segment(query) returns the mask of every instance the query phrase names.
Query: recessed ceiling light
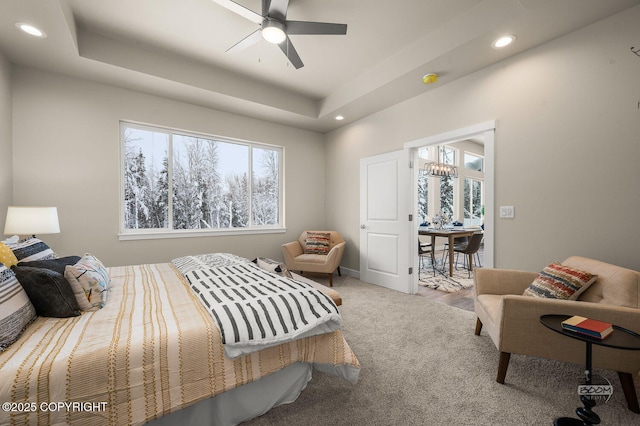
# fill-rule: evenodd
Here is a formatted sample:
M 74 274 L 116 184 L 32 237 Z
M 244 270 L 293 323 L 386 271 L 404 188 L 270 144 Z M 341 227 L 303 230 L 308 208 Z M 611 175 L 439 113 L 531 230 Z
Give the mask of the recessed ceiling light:
M 492 43 L 492 47 L 495 48 L 502 48 L 507 46 L 513 43 L 516 39 L 517 38 L 513 35 L 506 35 L 497 39 Z
M 30 24 L 28 24 L 21 22 L 16 22 L 15 24 L 17 28 L 18 28 L 22 31 L 28 34 L 39 38 L 43 38 L 47 37 L 46 33 L 38 28 Z
M 335 120 L 342 121 L 340 120 L 344 120 L 345 117 L 341 115 L 337 115 L 336 117 L 335 115 Z

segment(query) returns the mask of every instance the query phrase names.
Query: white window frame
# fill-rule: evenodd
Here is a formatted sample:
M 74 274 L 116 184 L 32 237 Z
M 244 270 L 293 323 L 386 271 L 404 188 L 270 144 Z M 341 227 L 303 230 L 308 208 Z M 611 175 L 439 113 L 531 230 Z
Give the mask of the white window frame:
M 285 147 L 276 145 L 237 139 L 161 126 L 121 120 L 119 124 L 119 156 L 120 160 L 119 175 L 119 231 L 118 236 L 119 240 L 134 240 L 172 238 L 200 237 L 257 234 L 282 233 L 286 232 L 285 219 L 285 194 L 284 181 Z M 169 134 L 169 144 L 168 148 L 169 164 L 173 163 L 173 134 L 213 140 L 221 142 L 244 145 L 249 147 L 248 163 L 248 178 L 250 187 L 248 188 L 249 204 L 249 226 L 241 228 L 225 228 L 185 229 L 174 230 L 170 228 L 154 229 L 125 229 L 125 178 L 125 157 L 124 140 L 126 127 L 155 132 Z M 279 224 L 252 226 L 253 217 L 252 203 L 252 169 L 253 165 L 252 148 L 270 149 L 279 151 L 279 214 Z M 173 176 L 173 167 L 170 167 L 168 176 L 169 184 L 169 219 L 171 225 L 173 218 L 173 190 L 172 186 Z

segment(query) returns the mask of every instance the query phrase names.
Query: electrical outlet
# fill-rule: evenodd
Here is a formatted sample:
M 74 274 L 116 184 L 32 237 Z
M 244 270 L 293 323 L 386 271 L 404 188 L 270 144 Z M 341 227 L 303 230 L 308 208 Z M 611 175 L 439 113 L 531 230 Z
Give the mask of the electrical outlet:
M 500 206 L 500 218 L 513 218 L 515 217 L 514 206 Z

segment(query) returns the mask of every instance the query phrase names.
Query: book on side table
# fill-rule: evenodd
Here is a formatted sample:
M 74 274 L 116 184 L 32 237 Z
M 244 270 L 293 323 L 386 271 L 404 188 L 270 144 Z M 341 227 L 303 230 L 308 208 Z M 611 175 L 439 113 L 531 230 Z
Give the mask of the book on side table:
M 587 335 L 599 339 L 604 339 L 614 331 L 613 327 L 611 323 L 609 323 L 580 316 L 573 316 L 561 322 L 562 327 L 567 330 Z

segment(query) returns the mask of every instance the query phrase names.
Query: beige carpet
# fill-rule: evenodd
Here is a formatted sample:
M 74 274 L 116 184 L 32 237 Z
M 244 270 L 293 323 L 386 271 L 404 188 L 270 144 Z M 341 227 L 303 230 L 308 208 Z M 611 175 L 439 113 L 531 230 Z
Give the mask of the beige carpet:
M 343 298 L 344 335 L 362 364 L 359 383 L 353 385 L 343 380 L 317 372 L 296 402 L 276 408 L 246 425 L 347 425 L 351 426 L 404 425 L 551 425 L 557 416 L 572 416 L 579 403 L 576 391 L 583 372 L 583 366 L 513 355 L 504 386 L 495 382 L 498 352 L 486 333 L 474 336 L 475 314 L 428 300 L 423 297 L 403 294 L 365 283 L 349 277 L 335 277 L 333 285 Z M 614 371 L 596 371 L 614 385 L 614 393 L 610 401 L 595 408 L 604 425 L 640 425 L 640 416 L 627 410 L 620 384 Z

